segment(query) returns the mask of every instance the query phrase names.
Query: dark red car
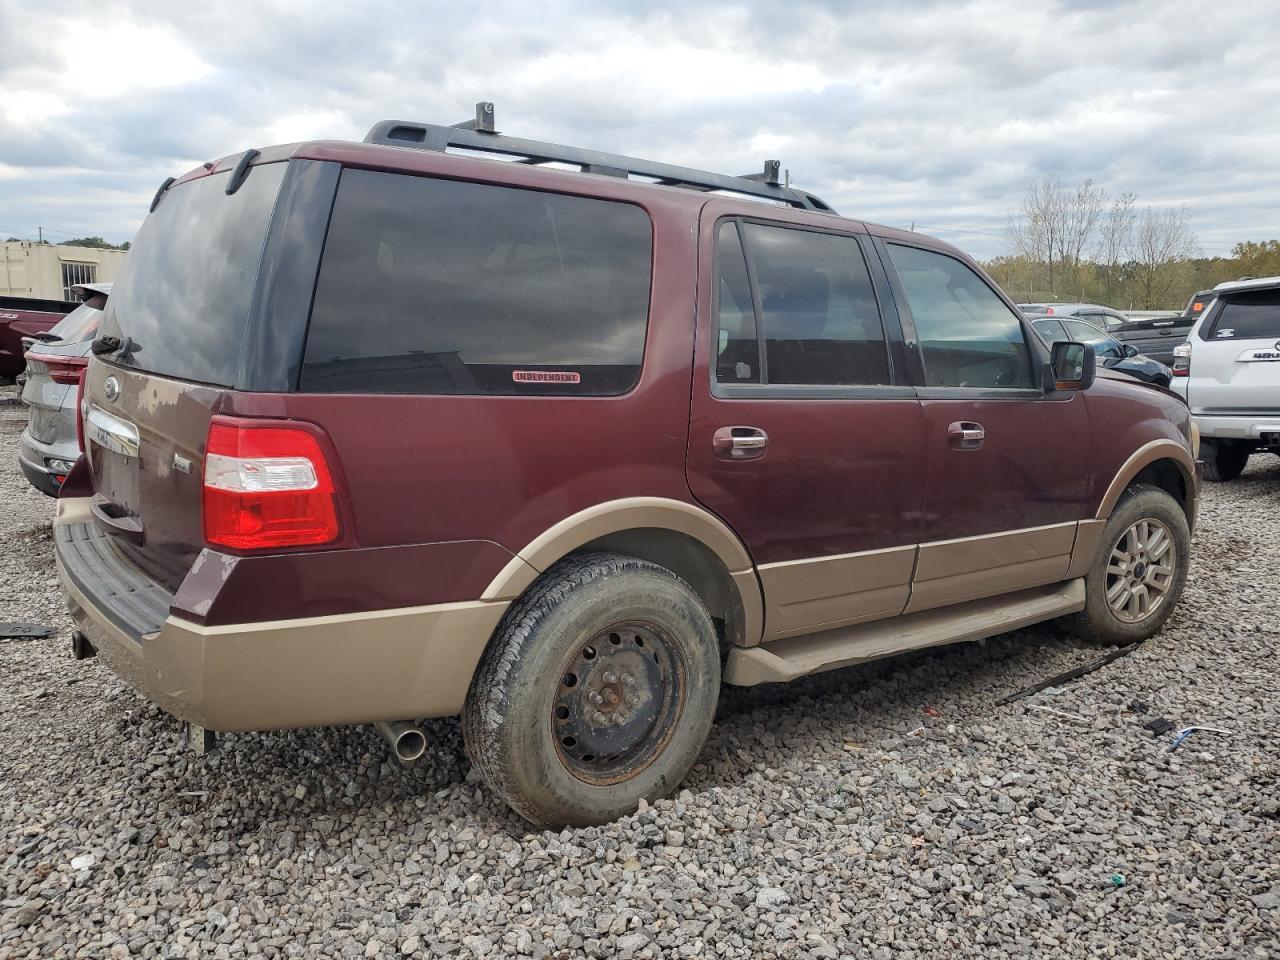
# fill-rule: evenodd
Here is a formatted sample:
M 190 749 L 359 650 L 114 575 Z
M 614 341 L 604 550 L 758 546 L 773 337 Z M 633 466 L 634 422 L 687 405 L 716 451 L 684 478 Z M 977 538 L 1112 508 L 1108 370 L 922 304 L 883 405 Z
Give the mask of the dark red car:
M 777 164 L 751 178 L 732 177 L 495 135 L 484 112 L 465 129 L 385 121 L 362 143 L 321 142 L 264 149 L 203 166 L 161 190 L 111 296 L 88 370 L 83 405 L 86 453 L 62 489 L 54 540 L 83 655 L 96 652 L 149 698 L 205 732 L 377 722 L 405 760 L 427 746 L 413 719 L 461 714 L 467 751 L 490 785 L 527 819 L 542 825 L 602 822 L 677 787 L 708 735 L 721 682 L 755 685 L 1069 615 L 1086 635 L 1110 643 L 1138 641 L 1161 627 L 1183 590 L 1197 499 L 1194 432 L 1185 405 L 1167 391 L 1097 372 L 1088 345 L 1045 346 L 1005 295 L 961 252 L 930 238 L 838 216 L 815 196 L 777 184 Z
M 22 341 L 23 337 L 38 338 L 40 334 L 46 333 L 69 313 L 78 307 L 80 303 L 6 296 L 0 296 L 0 383 L 12 383 L 25 367 L 25 356 L 26 348 Z

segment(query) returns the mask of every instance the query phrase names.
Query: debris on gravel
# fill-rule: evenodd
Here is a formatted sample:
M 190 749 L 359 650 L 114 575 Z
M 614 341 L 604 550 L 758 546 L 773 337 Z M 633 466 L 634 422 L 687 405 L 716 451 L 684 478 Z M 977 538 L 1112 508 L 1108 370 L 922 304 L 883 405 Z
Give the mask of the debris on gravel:
M 139 698 L 97 661 L 74 662 L 49 539 L 53 502 L 28 487 L 15 461 L 23 410 L 0 406 L 0 619 L 54 624 L 55 639 L 0 641 L 0 960 L 65 957 L 626 958 L 1223 957 L 1264 959 L 1280 954 L 1280 625 L 1275 617 L 1280 586 L 1280 459 L 1259 455 L 1237 483 L 1206 486 L 1187 594 L 1165 631 L 1128 656 L 1071 682 L 1002 707 L 999 698 L 1098 657 L 1051 624 L 997 638 L 823 675 L 783 687 L 726 690 L 711 740 L 678 794 L 605 827 L 535 833 L 482 787 L 464 759 L 457 721 L 430 722 L 433 749 L 415 770 L 400 770 L 371 727 L 228 735 L 207 758 L 184 751 L 181 724 Z M 1153 717 L 1230 731 L 1193 736 L 1176 751 L 1142 726 Z

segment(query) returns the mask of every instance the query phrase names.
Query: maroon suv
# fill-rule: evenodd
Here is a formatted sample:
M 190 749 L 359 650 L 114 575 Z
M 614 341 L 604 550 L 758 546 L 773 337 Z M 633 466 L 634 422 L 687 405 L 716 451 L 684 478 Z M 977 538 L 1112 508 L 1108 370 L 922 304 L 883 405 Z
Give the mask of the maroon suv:
M 839 217 L 816 197 L 778 184 L 776 162 L 754 177 L 732 177 L 496 135 L 485 112 L 464 127 L 380 122 L 362 144 L 321 142 L 264 149 L 206 165 L 161 188 L 110 299 L 86 378 L 82 406 L 86 452 L 62 490 L 55 532 L 59 567 L 79 631 L 76 642 L 198 733 L 376 722 L 406 760 L 426 749 L 414 719 L 462 714 L 467 752 L 493 789 L 538 825 L 602 822 L 675 788 L 695 760 L 711 725 L 720 685 L 770 682 L 1069 615 L 1087 636 L 1112 644 L 1143 640 L 1164 624 L 1183 589 L 1197 499 L 1195 436 L 1185 405 L 1167 391 L 1097 372 L 1087 345 L 1044 346 L 1009 299 L 962 253 L 932 238 Z

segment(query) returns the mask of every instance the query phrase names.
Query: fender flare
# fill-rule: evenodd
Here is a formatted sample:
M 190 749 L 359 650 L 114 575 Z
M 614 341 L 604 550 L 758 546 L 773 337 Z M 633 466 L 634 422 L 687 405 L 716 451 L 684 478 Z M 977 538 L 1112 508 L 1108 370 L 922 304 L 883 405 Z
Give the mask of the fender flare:
M 603 536 L 639 529 L 662 529 L 684 534 L 710 550 L 723 564 L 739 594 L 744 617 L 743 634 L 749 646 L 757 643 L 763 631 L 763 600 L 753 561 L 740 539 L 722 520 L 703 508 L 683 501 L 657 497 L 633 497 L 599 503 L 562 519 L 521 549 L 490 583 L 481 596 L 481 600 L 511 600 L 523 593 L 540 574 L 566 555 Z
M 1124 491 L 1143 469 L 1159 460 L 1172 460 L 1178 467 L 1183 479 L 1188 496 L 1188 507 L 1193 516 L 1197 494 L 1195 463 L 1189 451 L 1182 445 L 1170 439 L 1163 438 L 1148 442 L 1133 453 L 1124 463 L 1111 482 L 1103 496 L 1095 514 L 1095 519 L 1104 520 L 1108 519 Z

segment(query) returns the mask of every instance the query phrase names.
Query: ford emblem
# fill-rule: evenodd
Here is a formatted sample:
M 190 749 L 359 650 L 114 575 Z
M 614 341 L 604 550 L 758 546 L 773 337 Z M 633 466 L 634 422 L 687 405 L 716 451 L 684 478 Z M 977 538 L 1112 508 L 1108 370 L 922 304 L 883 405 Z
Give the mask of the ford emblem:
M 120 385 L 118 379 L 114 376 L 109 376 L 104 383 L 104 395 L 106 400 L 110 401 L 114 401 L 120 396 Z

